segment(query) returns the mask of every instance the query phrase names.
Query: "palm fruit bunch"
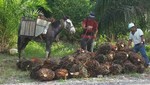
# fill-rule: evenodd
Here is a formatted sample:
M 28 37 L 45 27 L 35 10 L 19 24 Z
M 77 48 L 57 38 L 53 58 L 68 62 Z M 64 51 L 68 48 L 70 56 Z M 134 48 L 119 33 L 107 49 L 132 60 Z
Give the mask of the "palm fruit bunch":
M 34 67 L 42 64 L 42 61 L 41 60 L 37 58 L 33 58 L 29 59 L 22 58 L 21 60 L 16 63 L 18 68 L 24 71 L 28 71 L 32 69 Z
M 38 80 L 43 81 L 48 81 L 53 80 L 55 76 L 55 72 L 50 69 L 46 68 L 40 68 L 37 72 Z
M 110 62 L 104 62 L 106 63 L 101 63 L 99 66 L 98 70 L 98 74 L 103 76 L 108 75 L 110 74 L 110 70 L 111 64 Z
M 56 70 L 59 64 L 59 60 L 57 59 L 58 60 L 50 58 L 45 60 L 44 61 L 42 67 L 47 68 L 54 70 Z
M 42 66 L 40 65 L 36 65 L 38 66 L 33 67 L 31 71 L 30 72 L 30 78 L 33 79 L 39 79 L 39 77 L 37 73 L 38 70 L 42 68 Z
M 41 65 L 34 67 L 30 72 L 30 78 L 42 81 L 48 81 L 53 80 L 55 76 L 55 72 L 50 69 L 46 68 L 43 68 L 42 65 Z
M 96 56 L 99 54 L 104 54 L 105 55 L 111 52 L 112 48 L 112 45 L 109 43 L 105 43 L 101 45 L 100 45 L 97 51 L 96 52 Z
M 59 69 L 55 70 L 55 78 L 58 79 L 67 79 L 69 75 L 69 73 L 67 69 Z
M 106 55 L 107 59 L 107 62 L 112 62 L 114 60 L 115 56 L 115 52 L 113 51 L 112 51 Z
M 70 76 L 74 78 L 80 77 L 79 76 L 80 74 L 79 73 L 81 66 L 78 64 L 72 64 L 74 65 L 70 68 L 69 73 L 70 71 Z
M 124 73 L 137 72 L 137 68 L 136 65 L 134 65 L 131 61 L 127 60 L 126 60 L 123 65 L 123 73 Z
M 71 68 L 69 71 L 71 77 L 74 78 L 87 78 L 88 76 L 88 72 L 84 65 L 85 64 L 79 63 L 75 63 Z
M 79 61 L 83 64 L 87 61 L 92 59 L 95 55 L 94 53 L 90 52 L 84 52 L 79 54 L 73 57 L 75 58 L 75 59 Z
M 110 68 L 110 73 L 114 75 L 122 73 L 123 67 L 119 64 L 115 64 L 113 63 Z
M 143 73 L 145 70 L 145 66 L 142 64 L 138 65 L 137 66 L 137 72 L 139 73 Z
M 72 66 L 74 64 L 74 60 L 75 58 L 74 57 L 69 55 L 70 56 L 66 56 L 60 59 L 60 64 L 59 62 L 58 68 L 63 68 L 69 70 Z
M 33 65 L 32 61 L 28 60 L 24 58 L 21 59 L 21 60 L 16 63 L 17 67 L 23 71 L 31 70 L 32 69 L 32 65 Z
M 42 63 L 43 63 L 41 59 L 33 57 L 33 58 L 30 59 L 30 60 L 32 63 L 32 68 L 36 67 L 37 66 L 42 65 Z
M 133 52 L 129 52 L 129 59 L 132 63 L 136 65 L 145 64 L 145 62 L 141 56 L 137 53 Z
M 125 40 L 118 40 L 116 43 L 116 45 L 118 49 L 118 51 L 125 51 L 126 49 L 126 45 L 127 47 Z
M 123 62 L 127 60 L 129 56 L 128 53 L 121 51 L 120 51 L 116 53 L 114 58 L 113 63 L 120 64 L 122 65 L 123 64 L 125 63 Z
M 129 59 L 133 64 L 137 66 L 137 72 L 139 73 L 143 73 L 144 72 L 146 67 L 147 67 L 145 62 L 143 58 L 137 53 L 133 52 L 129 52 Z
M 107 56 L 103 54 L 100 54 L 96 56 L 93 58 L 99 62 L 99 63 L 103 63 L 107 61 Z
M 91 77 L 96 77 L 98 74 L 99 67 L 100 65 L 98 61 L 96 60 L 90 60 L 86 62 L 85 65 L 86 69 L 87 69 L 90 76 Z

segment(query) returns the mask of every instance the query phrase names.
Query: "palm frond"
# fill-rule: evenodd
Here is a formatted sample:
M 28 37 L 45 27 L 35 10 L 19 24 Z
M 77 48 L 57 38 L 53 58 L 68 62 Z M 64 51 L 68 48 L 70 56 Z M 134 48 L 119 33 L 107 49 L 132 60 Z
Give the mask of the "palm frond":
M 115 34 L 119 32 L 120 33 L 125 33 L 121 31 L 123 31 L 128 32 L 124 30 L 127 30 L 127 24 L 130 22 L 133 22 L 137 24 L 140 24 L 140 26 L 144 27 L 146 19 L 145 18 L 145 14 L 147 13 L 148 9 L 148 8 L 150 1 L 146 0 L 131 0 L 133 1 L 129 0 L 97 0 L 96 7 L 95 5 L 95 10 L 97 17 L 99 20 L 99 24 L 100 32 L 111 30 L 110 32 Z M 121 28 L 121 30 L 117 31 L 115 30 L 119 30 L 117 29 Z M 126 27 L 124 27 L 125 25 Z M 108 34 L 110 34 L 109 32 Z M 147 4 L 144 4 L 145 3 Z

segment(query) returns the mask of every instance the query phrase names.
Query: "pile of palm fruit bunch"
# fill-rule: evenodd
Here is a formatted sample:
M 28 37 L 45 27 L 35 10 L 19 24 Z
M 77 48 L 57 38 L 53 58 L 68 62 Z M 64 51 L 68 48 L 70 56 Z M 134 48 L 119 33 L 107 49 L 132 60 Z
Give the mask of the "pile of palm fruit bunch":
M 29 73 L 31 79 L 33 79 L 41 81 L 49 81 L 59 79 L 77 78 L 85 78 L 89 77 L 88 70 L 89 69 L 92 73 L 92 67 L 91 69 L 92 65 L 91 67 L 86 67 L 91 64 L 88 64 L 88 63 L 95 54 L 94 53 L 86 52 L 84 52 L 78 51 L 73 54 L 63 57 L 59 59 L 55 59 L 51 58 L 45 60 L 41 60 L 36 58 L 33 58 L 29 60 L 30 59 L 24 59 L 24 58 L 18 62 L 17 63 L 17 67 L 22 70 L 25 71 L 29 71 L 30 75 Z M 92 63 L 95 61 L 91 62 Z
M 131 49 L 126 49 L 126 45 L 125 41 L 121 40 L 119 41 L 117 41 L 116 44 L 106 43 L 100 45 L 96 52 L 91 52 L 85 51 L 81 49 L 78 50 L 72 54 L 58 59 L 53 59 L 52 57 L 48 59 L 42 61 L 42 60 L 34 58 L 30 60 L 27 60 L 25 59 L 17 63 L 18 68 L 23 69 L 21 70 L 26 70 L 30 71 L 30 78 L 42 81 L 47 81 L 59 79 L 78 78 L 83 78 L 96 77 L 99 75 L 105 76 L 106 75 L 115 75 L 123 73 L 127 73 L 134 72 L 142 73 L 145 71 L 145 67 L 146 69 L 145 63 L 141 56 L 137 53 L 136 53 Z
M 99 46 L 99 48 L 96 52 L 95 58 L 98 62 L 104 66 L 106 65 L 107 69 L 106 69 L 104 74 L 102 70 L 101 72 L 99 69 L 101 75 L 114 74 L 112 75 L 123 73 L 127 73 L 134 72 L 143 73 L 146 67 L 145 63 L 141 55 L 137 53 L 136 53 L 131 49 L 127 49 L 125 41 L 121 40 L 117 41 L 115 45 L 113 45 L 109 43 L 105 43 Z M 102 68 L 101 65 L 100 68 Z M 105 69 L 100 69 L 103 70 Z

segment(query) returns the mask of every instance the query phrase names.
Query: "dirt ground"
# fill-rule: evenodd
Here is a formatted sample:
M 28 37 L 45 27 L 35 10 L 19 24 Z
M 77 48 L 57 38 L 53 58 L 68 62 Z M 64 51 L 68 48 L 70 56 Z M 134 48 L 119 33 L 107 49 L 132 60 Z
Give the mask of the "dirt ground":
M 150 78 L 150 75 L 145 74 L 141 74 L 141 76 L 139 77 L 132 77 L 128 75 L 123 75 L 104 77 L 97 78 L 81 79 L 77 79 L 61 80 L 53 81 L 43 82 L 39 82 L 25 83 L 21 83 L 11 84 L 13 83 L 9 84 L 2 84 L 5 85 L 150 85 L 150 80 L 149 82 Z
M 2 84 L 5 85 L 150 85 L 150 77 L 149 68 L 146 70 L 148 71 L 142 74 L 135 74 L 137 73 L 133 74 L 135 73 L 131 74 L 127 74 L 113 75 L 103 77 L 100 75 L 96 78 L 78 79 L 74 79 L 60 80 L 50 81 L 44 82 L 36 81 L 28 83 L 19 83 L 11 82 L 13 83 L 9 82 L 8 84 Z

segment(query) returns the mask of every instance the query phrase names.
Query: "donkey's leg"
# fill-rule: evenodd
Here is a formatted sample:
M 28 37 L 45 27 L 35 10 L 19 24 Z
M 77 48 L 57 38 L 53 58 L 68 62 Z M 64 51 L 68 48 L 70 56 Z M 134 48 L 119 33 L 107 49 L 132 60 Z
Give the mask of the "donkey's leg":
M 21 56 L 21 52 L 22 48 L 21 49 L 22 45 L 22 40 L 20 36 L 18 36 L 18 40 L 17 44 L 18 50 L 18 57 L 20 61 Z
M 51 50 L 52 42 L 51 41 L 47 41 L 46 44 L 46 57 L 45 55 L 46 58 L 50 58 Z
M 20 37 L 19 35 L 18 40 L 18 52 L 19 56 L 18 56 L 20 61 L 21 58 L 21 52 L 23 51 L 30 40 L 30 39 L 24 37 Z

